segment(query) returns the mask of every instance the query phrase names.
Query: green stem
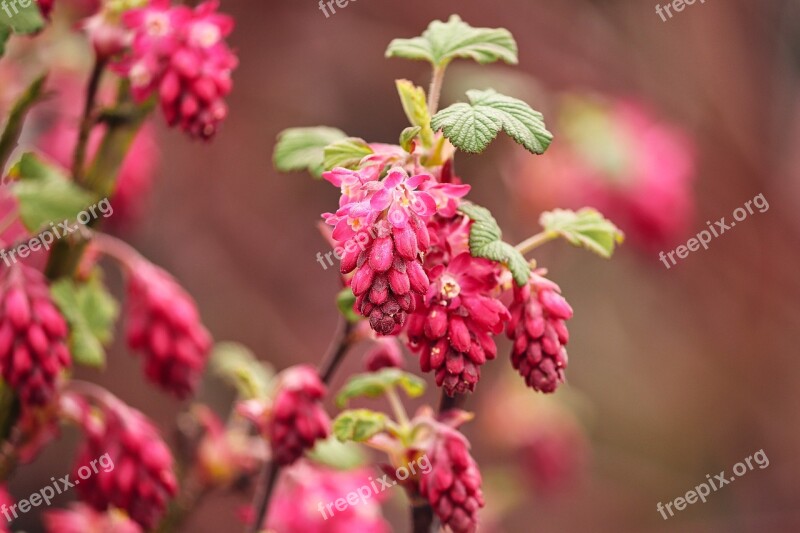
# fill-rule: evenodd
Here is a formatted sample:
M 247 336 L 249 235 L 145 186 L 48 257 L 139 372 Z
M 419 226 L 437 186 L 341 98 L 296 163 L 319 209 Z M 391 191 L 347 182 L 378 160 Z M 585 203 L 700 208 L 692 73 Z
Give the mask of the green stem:
M 524 255 L 530 252 L 536 248 L 558 237 L 558 234 L 552 232 L 544 231 L 532 236 L 518 244 L 515 248 Z
M 436 113 L 438 106 L 443 84 L 444 76 L 447 65 L 440 65 L 434 67 L 427 99 L 428 103 L 429 112 L 432 117 Z
M 77 183 L 81 183 L 83 179 L 84 166 L 91 130 L 95 123 L 93 112 L 100 83 L 106 62 L 104 59 L 97 58 L 92 71 L 87 88 L 82 118 L 79 130 L 78 138 L 74 152 L 72 167 L 72 174 L 74 179 Z
M 27 89 L 21 98 L 16 102 L 11 111 L 5 128 L 0 138 L 0 175 L 5 176 L 6 174 L 5 169 L 9 158 L 16 147 L 24 124 L 24 120 L 27 113 L 30 109 L 42 96 L 46 75 L 42 74 Z
M 386 391 L 387 398 L 397 420 L 405 431 L 411 426 L 409 418 L 405 409 L 394 387 L 390 386 Z

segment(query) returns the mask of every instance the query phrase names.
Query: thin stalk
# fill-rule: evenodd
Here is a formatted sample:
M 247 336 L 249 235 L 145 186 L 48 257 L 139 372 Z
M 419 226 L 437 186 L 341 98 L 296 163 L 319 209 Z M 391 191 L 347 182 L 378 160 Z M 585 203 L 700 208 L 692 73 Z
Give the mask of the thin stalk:
M 547 231 L 543 231 L 530 237 L 518 244 L 515 248 L 524 255 L 544 244 L 555 239 L 558 235 L 555 233 Z
M 73 160 L 71 169 L 73 177 L 76 182 L 81 183 L 83 179 L 84 167 L 89 139 L 92 128 L 95 123 L 93 112 L 102 75 L 106 64 L 106 60 L 101 58 L 97 58 L 90 76 L 85 98 L 83 111 L 78 138 L 74 152 Z
M 429 111 L 430 115 L 433 116 L 437 110 L 442 89 L 446 65 L 442 65 L 434 67 L 431 81 L 427 98 Z
M 407 413 L 394 387 L 389 387 L 386 392 L 387 398 L 397 420 L 405 431 L 411 426 Z

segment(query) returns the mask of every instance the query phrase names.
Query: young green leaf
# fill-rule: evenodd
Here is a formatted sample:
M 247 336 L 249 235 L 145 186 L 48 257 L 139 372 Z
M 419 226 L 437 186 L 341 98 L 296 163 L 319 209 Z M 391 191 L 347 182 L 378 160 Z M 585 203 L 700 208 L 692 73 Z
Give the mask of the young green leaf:
M 458 15 L 452 15 L 447 22 L 433 21 L 421 36 L 408 39 L 395 39 L 389 45 L 386 52 L 386 57 L 397 57 L 415 60 L 424 60 L 429 62 L 435 67 L 444 67 L 455 58 L 466 58 L 484 64 L 500 60 L 510 64 L 517 64 L 517 44 L 509 31 L 502 28 L 475 28 L 462 21 Z
M 412 153 L 414 148 L 414 141 L 419 135 L 422 129 L 421 127 L 417 126 L 406 127 L 401 133 L 400 140 L 400 145 L 407 153 Z
M 269 397 L 273 389 L 273 383 L 274 371 L 268 364 L 258 360 L 249 348 L 241 344 L 233 342 L 220 342 L 215 345 L 211 354 L 210 363 L 213 373 L 234 386 L 242 398 L 249 399 L 263 399 Z
M 530 277 L 530 267 L 528 262 L 520 252 L 511 245 L 503 241 L 501 229 L 488 209 L 471 203 L 463 203 L 458 210 L 472 220 L 469 239 L 470 252 L 473 257 L 485 258 L 505 265 L 510 271 L 517 285 L 521 286 L 525 285 Z
M 4 173 L 8 159 L 16 148 L 24 125 L 26 115 L 31 108 L 43 97 L 46 75 L 41 75 L 33 81 L 16 101 L 11 108 L 5 127 L 0 136 L 0 176 Z M 3 42 L 3 31 L 0 27 L 0 48 L 2 48 Z M 2 50 L 0 50 L 0 56 L 2 56 Z
M 18 199 L 20 219 L 27 229 L 33 232 L 52 222 L 57 223 L 67 219 L 73 220 L 82 210 L 96 202 L 94 196 L 68 179 L 62 170 L 46 162 L 33 153 L 25 153 L 9 174 L 15 180 L 10 191 Z
M 443 130 L 444 135 L 458 148 L 466 152 L 475 153 L 482 152 L 494 140 L 501 129 L 529 151 L 535 154 L 542 154 L 549 146 L 552 140 L 552 134 L 547 130 L 541 113 L 532 109 L 529 105 L 520 100 L 500 94 L 491 89 L 483 91 L 475 90 L 466 91 L 471 104 L 457 103 L 438 112 L 431 120 L 434 131 Z
M 375 398 L 384 394 L 389 388 L 398 386 L 402 388 L 408 396 L 414 398 L 419 396 L 424 392 L 425 382 L 418 377 L 414 375 L 395 368 L 386 368 L 377 372 L 360 374 L 353 376 L 340 391 L 336 398 L 336 402 L 339 407 L 344 407 L 350 399 L 361 396 Z
M 385 429 L 388 419 L 385 414 L 366 409 L 360 409 L 356 410 L 346 410 L 339 414 L 333 422 L 332 427 L 333 433 L 339 441 L 344 442 L 350 441 L 363 442 Z
M 336 300 L 337 307 L 347 321 L 354 324 L 358 322 L 362 317 L 354 311 L 354 307 L 356 299 L 355 295 L 353 293 L 351 288 L 346 287 L 338 293 Z
M 352 137 L 336 141 L 324 148 L 323 166 L 324 170 L 331 170 L 338 167 L 354 169 L 357 168 L 363 158 L 374 153 L 374 152 L 364 140 L 357 138 Z
M 73 359 L 76 363 L 91 367 L 103 367 L 105 362 L 105 347 L 111 342 L 114 323 L 118 315 L 118 304 L 96 274 L 88 281 L 80 284 L 70 279 L 61 279 L 51 285 L 51 294 L 70 326 L 69 342 Z
M 576 212 L 570 210 L 556 209 L 552 211 L 543 213 L 540 218 L 540 223 L 546 231 L 559 235 L 575 246 L 582 246 L 596 253 L 605 258 L 610 258 L 617 244 L 621 244 L 624 240 L 624 233 L 594 208 L 583 208 Z
M 421 138 L 423 144 L 426 148 L 432 146 L 434 139 L 434 133 L 430 125 L 431 119 L 427 104 L 425 92 L 421 87 L 417 87 L 411 82 L 407 80 L 396 80 L 396 84 L 403 108 L 407 117 L 412 125 L 420 128 Z
M 0 11 L 0 27 L 9 27 L 14 33 L 26 35 L 34 33 L 42 29 L 45 23 L 38 6 L 38 2 L 34 1 L 29 2 L 24 6 L 22 2 L 13 2 L 9 1 Z
M 308 170 L 316 179 L 322 176 L 323 168 L 324 148 L 335 141 L 346 138 L 346 134 L 338 129 L 320 126 L 320 127 L 289 128 L 279 134 L 273 157 L 275 166 L 279 170 L 283 172 L 302 170 Z
M 342 442 L 332 435 L 325 439 L 320 439 L 316 441 L 313 449 L 307 452 L 307 456 L 313 461 L 337 470 L 352 470 L 364 465 L 367 460 L 361 446 L 353 442 Z
M 7 26 L 0 24 L 0 57 L 4 56 L 5 50 L 5 46 L 8 39 L 11 33 L 11 29 Z

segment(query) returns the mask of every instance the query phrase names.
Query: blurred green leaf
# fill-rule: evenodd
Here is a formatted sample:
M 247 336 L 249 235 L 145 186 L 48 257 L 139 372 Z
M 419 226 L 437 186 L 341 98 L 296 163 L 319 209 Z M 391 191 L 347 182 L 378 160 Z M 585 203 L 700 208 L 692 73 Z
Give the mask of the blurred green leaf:
M 605 258 L 611 257 L 617 244 L 624 242 L 624 233 L 614 224 L 593 208 L 583 208 L 576 212 L 570 210 L 556 209 L 552 211 L 543 213 L 540 218 L 540 222 L 546 231 L 553 233 L 564 238 L 573 245 L 584 247 Z
M 374 153 L 374 152 L 364 140 L 358 138 L 350 137 L 339 141 L 335 141 L 324 148 L 323 168 L 327 171 L 339 167 L 351 169 L 357 168 L 363 158 Z
M 61 170 L 32 153 L 26 153 L 10 172 L 11 177 L 16 180 L 11 187 L 11 192 L 18 199 L 20 219 L 29 231 L 34 232 L 51 222 L 58 223 L 66 219 L 73 220 L 82 211 L 95 202 L 95 196 L 71 182 Z
M 401 133 L 400 140 L 400 145 L 405 151 L 409 153 L 413 152 L 414 146 L 414 141 L 419 135 L 422 130 L 420 126 L 406 127 Z
M 333 421 L 332 430 L 337 439 L 342 442 L 352 441 L 357 442 L 363 442 L 385 429 L 388 418 L 382 413 L 366 409 L 359 409 L 357 410 L 348 410 L 344 411 Z
M 311 460 L 335 469 L 344 470 L 351 470 L 364 465 L 366 462 L 366 457 L 360 446 L 352 442 L 341 442 L 335 435 L 331 435 L 330 437 L 316 441 L 313 449 L 306 454 Z
M 362 317 L 354 311 L 354 307 L 356 299 L 355 295 L 353 293 L 351 288 L 345 287 L 338 293 L 336 301 L 339 310 L 348 322 L 353 323 L 357 323 Z
M 51 285 L 51 295 L 70 326 L 70 346 L 73 359 L 76 363 L 91 367 L 102 367 L 105 363 L 105 347 L 111 342 L 113 335 L 113 327 L 119 312 L 118 304 L 108 291 L 98 275 L 94 275 L 86 283 L 78 283 L 70 279 L 61 279 Z
M 425 92 L 421 87 L 416 86 L 409 80 L 396 80 L 397 89 L 404 111 L 412 126 L 419 127 L 423 146 L 428 147 L 432 146 L 434 139 L 434 133 L 431 127 L 431 119 L 427 104 Z
M 235 387 L 243 399 L 261 399 L 269 397 L 273 388 L 274 371 L 269 365 L 258 360 L 249 348 L 241 344 L 233 342 L 220 342 L 215 345 L 212 351 L 210 361 L 212 372 Z
M 1 5 L 0 12 L 0 27 L 9 27 L 14 33 L 21 34 L 29 34 L 37 32 L 44 27 L 45 21 L 40 12 L 37 1 L 33 0 L 23 7 L 19 1 L 9 1 Z
M 345 133 L 338 129 L 320 126 L 320 127 L 289 128 L 280 133 L 274 152 L 274 163 L 277 169 L 284 172 L 307 170 L 316 178 L 320 178 L 323 171 L 324 148 L 335 141 L 348 137 Z
M 349 400 L 355 397 L 367 397 L 374 398 L 384 395 L 389 388 L 398 386 L 404 390 L 408 396 L 414 398 L 422 395 L 425 389 L 425 382 L 415 375 L 396 368 L 385 368 L 377 372 L 359 374 L 351 377 L 336 397 L 336 403 L 340 408 L 345 406 Z

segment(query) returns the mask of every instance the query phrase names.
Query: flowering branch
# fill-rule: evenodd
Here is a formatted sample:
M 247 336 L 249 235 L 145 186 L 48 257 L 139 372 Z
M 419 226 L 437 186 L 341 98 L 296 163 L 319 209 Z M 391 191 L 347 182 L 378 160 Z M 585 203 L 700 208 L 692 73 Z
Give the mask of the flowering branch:
M 79 129 L 78 138 L 74 152 L 72 167 L 72 174 L 75 181 L 81 183 L 83 179 L 84 165 L 88 143 L 90 136 L 91 130 L 95 122 L 93 113 L 95 107 L 95 103 L 102 76 L 107 60 L 102 57 L 97 57 L 92 70 L 87 87 L 83 112 Z

